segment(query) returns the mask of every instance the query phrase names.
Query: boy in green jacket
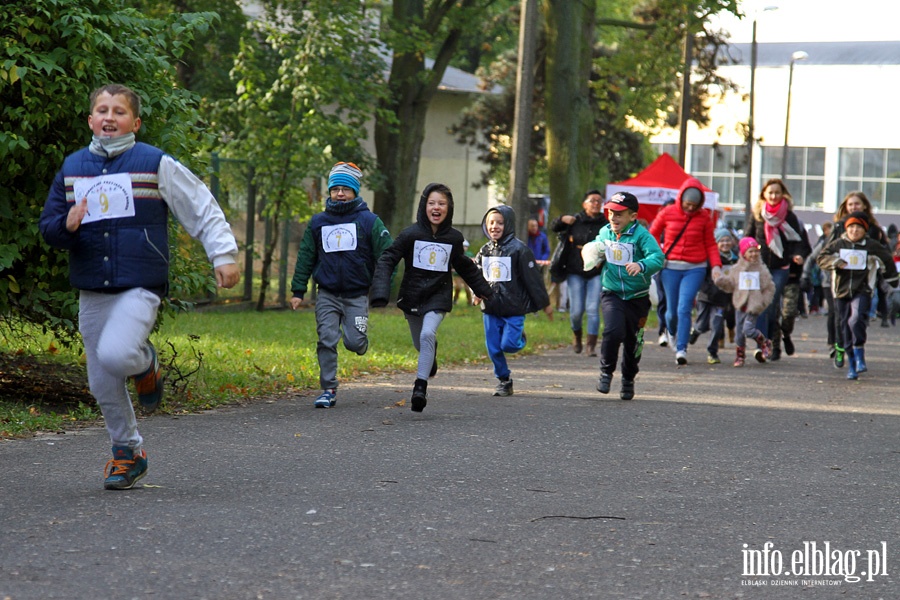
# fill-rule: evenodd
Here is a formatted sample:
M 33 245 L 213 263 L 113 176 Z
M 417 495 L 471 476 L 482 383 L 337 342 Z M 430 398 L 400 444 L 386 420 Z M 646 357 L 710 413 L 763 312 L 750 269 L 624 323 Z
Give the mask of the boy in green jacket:
M 585 246 L 582 252 L 586 270 L 589 265 L 601 264 L 602 291 L 601 300 L 604 327 L 602 335 L 600 358 L 600 379 L 597 390 L 605 395 L 610 391 L 612 376 L 616 368 L 620 346 L 624 346 L 622 360 L 622 382 L 620 396 L 622 400 L 634 399 L 634 380 L 638 372 L 643 343 L 643 331 L 651 306 L 649 291 L 652 275 L 663 268 L 664 255 L 655 239 L 648 230 L 636 221 L 639 206 L 637 198 L 629 192 L 621 192 L 612 196 L 604 207 L 610 223 L 601 229 L 595 241 Z

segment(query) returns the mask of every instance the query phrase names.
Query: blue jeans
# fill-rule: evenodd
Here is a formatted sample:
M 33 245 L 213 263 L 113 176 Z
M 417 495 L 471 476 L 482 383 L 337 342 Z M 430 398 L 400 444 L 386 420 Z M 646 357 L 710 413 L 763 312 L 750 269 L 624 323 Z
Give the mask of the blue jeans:
M 666 321 L 668 330 L 672 335 L 676 335 L 676 351 L 687 351 L 692 320 L 692 312 L 696 296 L 706 276 L 706 266 L 685 270 L 663 269 L 661 273 L 661 278 L 665 291 L 667 304 L 666 311 Z M 685 323 L 684 327 L 679 328 L 678 323 Z
M 499 379 L 509 379 L 510 373 L 505 354 L 513 354 L 524 348 L 526 344 L 523 336 L 525 317 L 521 316 L 500 317 L 488 314 L 483 314 L 486 347 L 494 368 L 494 375 Z
M 770 340 L 774 338 L 776 330 L 780 327 L 780 322 L 783 292 L 789 278 L 789 269 L 778 269 L 771 272 L 772 278 L 775 286 L 775 290 L 772 302 L 769 306 L 760 316 L 757 322 L 757 328 Z
M 582 317 L 587 311 L 587 335 L 598 335 L 600 326 L 600 296 L 602 289 L 602 283 L 600 275 L 587 279 L 579 275 L 568 274 L 567 283 L 571 329 L 575 331 L 582 331 Z

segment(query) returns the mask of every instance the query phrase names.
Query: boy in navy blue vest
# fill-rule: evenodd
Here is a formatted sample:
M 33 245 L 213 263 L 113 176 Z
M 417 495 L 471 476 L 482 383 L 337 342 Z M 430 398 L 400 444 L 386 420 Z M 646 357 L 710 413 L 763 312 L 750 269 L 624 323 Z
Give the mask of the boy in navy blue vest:
M 315 309 L 318 336 L 317 351 L 322 392 L 314 401 L 315 408 L 330 408 L 336 404 L 338 355 L 337 348 L 342 336 L 347 349 L 361 356 L 367 352 L 368 294 L 377 260 L 393 240 L 381 219 L 371 212 L 359 193 L 362 173 L 354 163 L 338 162 L 330 171 L 325 211 L 312 216 L 301 241 L 292 284 L 291 308 L 297 310 L 304 296 L 311 275 L 318 287 Z
M 149 412 L 160 406 L 164 385 L 157 354 L 148 337 L 155 326 L 159 304 L 168 289 L 168 214 L 170 210 L 190 234 L 200 240 L 213 266 L 218 287 L 232 288 L 241 276 L 235 263 L 238 246 L 220 206 L 205 185 L 185 167 L 159 149 L 134 140 L 141 125 L 139 96 L 126 86 L 113 84 L 100 87 L 91 94 L 88 123 L 94 135 L 89 146 L 68 156 L 54 180 L 40 218 L 40 230 L 47 243 L 70 253 L 70 282 L 79 292 L 79 326 L 85 349 L 90 390 L 100 406 L 112 444 L 113 459 L 106 463 L 104 487 L 115 490 L 129 489 L 147 473 L 147 457 L 125 382 L 132 378 L 142 408 Z

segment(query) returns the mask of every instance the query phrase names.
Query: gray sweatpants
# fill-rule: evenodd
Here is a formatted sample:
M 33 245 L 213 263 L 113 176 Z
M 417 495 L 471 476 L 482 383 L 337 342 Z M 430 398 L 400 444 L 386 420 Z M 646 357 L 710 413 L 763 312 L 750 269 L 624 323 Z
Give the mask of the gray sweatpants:
M 79 326 L 86 353 L 89 388 L 100 407 L 112 444 L 116 446 L 125 446 L 139 453 L 143 440 L 137 429 L 134 407 L 126 386 L 127 378 L 144 372 L 151 366 L 152 355 L 147 339 L 155 324 L 160 301 L 157 295 L 143 288 L 136 288 L 116 294 L 105 294 L 87 291 L 80 291 Z
M 436 352 L 436 332 L 446 314 L 441 311 L 431 311 L 422 316 L 405 313 L 408 322 L 414 346 L 419 353 L 417 368 L 417 379 L 428 380 Z
M 368 348 L 367 328 L 368 318 L 368 299 L 366 295 L 350 298 L 342 298 L 320 288 L 316 299 L 315 310 L 318 340 L 317 347 L 317 358 L 320 370 L 320 384 L 322 389 L 336 389 L 338 385 L 337 377 L 338 357 L 337 348 L 342 336 L 345 348 L 360 355 L 364 355 Z

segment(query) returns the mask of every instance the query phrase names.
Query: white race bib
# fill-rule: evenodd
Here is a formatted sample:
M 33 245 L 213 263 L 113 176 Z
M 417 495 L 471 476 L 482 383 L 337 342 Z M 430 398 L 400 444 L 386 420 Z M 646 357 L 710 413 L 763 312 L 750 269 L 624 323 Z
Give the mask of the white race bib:
M 744 272 L 739 275 L 739 281 L 738 290 L 760 290 L 760 272 Z
M 77 179 L 73 185 L 73 189 L 76 202 L 80 202 L 83 198 L 87 198 L 87 214 L 81 223 L 88 223 L 101 220 L 135 216 L 134 200 L 131 177 L 126 173 L 110 175 L 103 175 L 91 178 Z
M 413 266 L 420 269 L 443 272 L 449 272 L 450 257 L 452 245 L 418 240 L 414 243 L 413 262 Z
M 342 224 L 323 226 L 321 230 L 323 250 L 327 253 L 355 250 L 357 247 L 357 232 L 355 223 Z
M 607 262 L 616 265 L 623 266 L 633 261 L 634 247 L 633 243 L 610 242 L 606 242 L 606 258 Z
M 847 263 L 844 268 L 850 270 L 865 270 L 867 265 L 867 251 L 863 250 L 849 249 L 840 249 L 840 259 Z
M 482 267 L 484 278 L 489 282 L 500 282 L 511 281 L 511 269 L 512 271 L 511 257 L 482 257 Z

